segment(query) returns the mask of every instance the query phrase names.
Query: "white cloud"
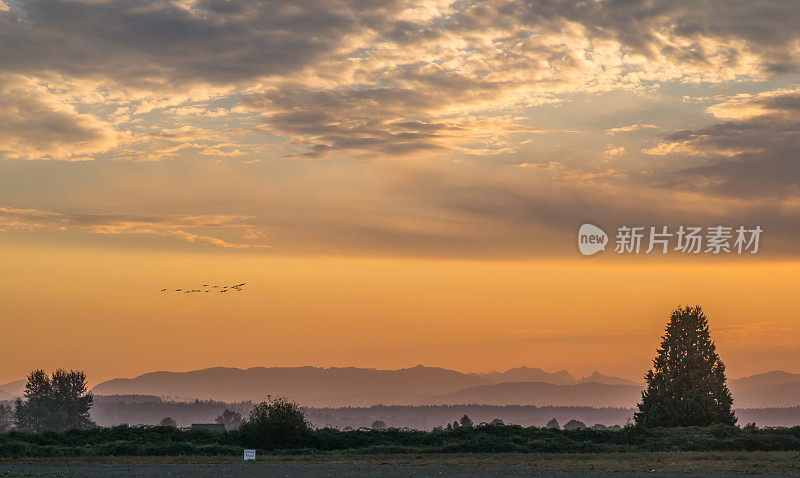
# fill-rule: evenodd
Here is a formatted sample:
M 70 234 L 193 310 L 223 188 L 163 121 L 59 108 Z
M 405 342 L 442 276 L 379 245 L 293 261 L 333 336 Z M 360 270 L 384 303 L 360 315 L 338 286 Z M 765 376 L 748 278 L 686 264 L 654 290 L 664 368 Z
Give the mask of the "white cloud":
M 0 151 L 8 158 L 37 159 L 47 158 L 58 159 L 86 159 L 87 155 L 108 151 L 118 145 L 124 138 L 124 134 L 118 131 L 110 124 L 90 114 L 79 113 L 73 105 L 61 101 L 58 96 L 50 93 L 46 87 L 29 78 L 18 75 L 0 76 Z

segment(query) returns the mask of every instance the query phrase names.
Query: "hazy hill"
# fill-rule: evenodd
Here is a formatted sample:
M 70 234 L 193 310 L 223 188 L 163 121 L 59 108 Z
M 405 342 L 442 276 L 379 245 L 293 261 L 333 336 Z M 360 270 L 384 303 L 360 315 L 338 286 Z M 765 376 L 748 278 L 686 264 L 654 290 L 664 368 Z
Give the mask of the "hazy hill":
M 93 420 L 100 426 L 114 426 L 122 424 L 138 425 L 143 424 L 152 425 L 157 424 L 166 416 L 175 419 L 179 427 L 187 427 L 194 423 L 213 423 L 218 416 L 226 409 L 236 411 L 247 418 L 252 408 L 252 402 L 228 403 L 208 400 L 204 401 L 164 401 L 158 397 L 148 396 L 135 396 L 97 395 L 90 413 Z
M 423 402 L 427 396 L 447 393 L 489 383 L 486 379 L 439 368 L 418 366 L 412 368 L 396 370 L 382 370 L 355 368 L 281 367 L 266 368 L 260 367 L 243 370 L 235 368 L 213 368 L 189 372 L 153 372 L 131 379 L 114 379 L 97 385 L 92 390 L 95 394 L 114 395 L 140 394 L 173 397 L 186 397 L 227 401 L 264 400 L 268 394 L 285 396 L 308 406 L 355 406 L 379 403 L 396 403 L 411 404 Z
M 620 385 L 641 386 L 641 384 L 624 378 L 617 377 L 605 375 L 595 371 L 590 376 L 584 377 L 579 380 L 580 383 L 598 383 L 612 385 Z
M 504 372 L 493 371 L 491 372 L 471 375 L 487 379 L 495 383 L 512 382 L 541 382 L 562 385 L 574 384 L 578 381 L 564 369 L 553 373 L 549 373 L 541 369 L 523 366 L 510 369 Z
M 609 376 L 596 372 L 577 380 L 565 370 L 550 373 L 538 368 L 520 367 L 501 372 L 467 374 L 440 368 L 419 366 L 400 370 L 382 370 L 359 368 L 282 367 L 241 369 L 235 368 L 213 368 L 188 372 L 152 372 L 133 378 L 114 379 L 99 384 L 91 390 L 98 395 L 149 395 L 179 399 L 217 400 L 226 402 L 261 401 L 269 394 L 285 396 L 311 407 L 368 406 L 378 404 L 406 405 L 480 403 L 501 405 L 510 404 L 525 404 L 571 406 L 576 405 L 633 407 L 638 401 L 642 385 L 623 378 Z M 729 381 L 737 408 L 792 407 L 800 405 L 800 374 L 772 371 Z M 0 400 L 21 394 L 24 389 L 25 379 L 0 386 Z
M 558 385 L 540 382 L 509 382 L 497 384 L 484 385 L 447 394 L 436 397 L 431 400 L 431 404 L 481 404 L 492 405 L 581 406 L 604 407 L 621 407 L 626 408 L 635 406 L 641 397 L 641 387 L 637 385 L 612 385 L 592 382 L 569 385 Z
M 730 385 L 740 388 L 767 387 L 786 385 L 788 384 L 800 382 L 800 374 L 797 374 L 776 370 L 729 381 Z
M 635 408 L 558 407 L 471 405 L 407 406 L 389 406 L 380 405 L 371 407 L 315 408 L 305 408 L 306 417 L 317 427 L 330 426 L 345 428 L 369 427 L 374 420 L 384 421 L 388 426 L 428 429 L 450 423 L 467 413 L 476 424 L 498 418 L 510 424 L 543 426 L 549 419 L 556 418 L 561 425 L 573 419 L 592 425 L 598 423 L 606 425 L 625 425 L 633 415 Z M 252 407 L 252 403 L 226 403 L 210 401 L 169 402 L 156 397 L 134 396 L 98 396 L 91 411 L 92 419 L 102 426 L 113 426 L 121 423 L 140 424 L 156 424 L 164 417 L 169 416 L 175 419 L 181 427 L 194 423 L 211 423 L 225 409 L 235 410 L 247 417 Z M 753 422 L 760 426 L 800 426 L 800 407 L 787 408 L 736 409 L 740 425 Z
M 23 379 L 0 385 L 0 400 L 6 394 L 12 397 L 22 396 L 25 389 L 26 384 L 27 380 Z
M 10 400 L 13 398 L 12 395 L 4 391 L 0 390 L 0 401 L 6 400 Z
M 800 375 L 781 371 L 772 371 L 730 381 L 729 387 L 734 397 L 734 406 L 739 407 L 791 407 L 800 405 Z

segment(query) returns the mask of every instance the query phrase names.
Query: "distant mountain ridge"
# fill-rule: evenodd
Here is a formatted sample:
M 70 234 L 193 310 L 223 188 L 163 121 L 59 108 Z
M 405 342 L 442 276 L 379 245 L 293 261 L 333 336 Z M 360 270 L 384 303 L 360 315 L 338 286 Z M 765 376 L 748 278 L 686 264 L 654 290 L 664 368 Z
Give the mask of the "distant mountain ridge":
M 235 368 L 213 368 L 188 372 L 153 372 L 131 379 L 115 379 L 99 384 L 92 389 L 93 393 L 110 395 L 136 394 L 221 400 L 230 402 L 250 400 L 264 400 L 267 395 L 281 395 L 310 406 L 319 404 L 364 405 L 379 403 L 423 403 L 428 395 L 442 394 L 489 383 L 486 379 L 436 367 L 419 366 L 397 370 L 381 370 L 350 367 L 341 368 L 297 367 L 255 367 L 244 370 Z
M 577 379 L 565 370 L 550 373 L 538 368 L 522 367 L 513 368 L 503 372 L 494 371 L 485 373 L 472 373 L 471 375 L 489 379 L 495 383 L 512 382 L 539 382 L 557 385 L 573 385 L 581 383 L 598 383 L 612 385 L 624 385 L 639 386 L 639 383 L 623 378 L 605 375 L 595 371 L 589 376 Z
M 611 385 L 624 385 L 642 387 L 644 383 L 639 383 L 623 378 L 605 375 L 595 371 L 590 375 L 579 380 L 579 383 L 597 383 Z
M 485 378 L 495 383 L 510 382 L 541 382 L 559 385 L 568 385 L 577 383 L 577 380 L 565 370 L 561 370 L 553 373 L 549 373 L 539 368 L 531 368 L 524 366 L 507 370 L 503 372 L 494 371 L 486 373 L 474 373 L 469 375 Z
M 638 403 L 643 385 L 624 378 L 609 376 L 596 372 L 578 379 L 565 370 L 550 372 L 537 368 L 521 366 L 501 372 L 463 373 L 442 368 L 419 366 L 397 370 L 384 370 L 350 367 L 257 367 L 246 369 L 218 367 L 186 372 L 151 372 L 132 378 L 119 378 L 100 383 L 91 390 L 97 395 L 150 395 L 175 399 L 196 399 L 235 402 L 264 400 L 267 395 L 285 396 L 306 406 L 317 407 L 367 406 L 379 404 L 394 405 L 482 404 L 507 405 L 633 407 Z M 782 407 L 800 406 L 800 375 L 777 370 L 728 381 L 737 408 Z M 23 393 L 25 379 L 0 386 L 0 400 L 8 400 Z
M 461 399 L 475 404 L 494 386 L 497 394 L 491 403 L 509 402 L 523 404 L 568 404 L 592 405 L 600 397 L 610 397 L 598 406 L 609 406 L 613 403 L 631 404 L 617 397 L 630 395 L 629 391 L 619 390 L 615 387 L 633 386 L 638 390 L 638 385 L 621 378 L 605 376 L 596 372 L 588 377 L 577 380 L 565 370 L 550 373 L 538 368 L 520 367 L 501 372 L 476 373 L 468 374 L 436 367 L 419 366 L 396 370 L 383 370 L 348 367 L 257 367 L 245 369 L 219 367 L 187 372 L 151 372 L 131 379 L 125 378 L 114 379 L 99 384 L 91 390 L 98 395 L 151 395 L 175 398 L 210 399 L 231 402 L 264 400 L 267 395 L 282 395 L 307 406 L 368 406 L 378 404 L 419 405 L 453 403 Z M 499 385 L 509 383 L 525 383 L 533 390 L 540 390 L 529 395 L 507 395 Z M 600 386 L 603 392 L 599 394 L 589 393 L 580 398 L 587 388 L 578 386 L 587 383 Z
M 734 397 L 734 406 L 739 407 L 791 407 L 800 405 L 800 374 L 796 374 L 777 370 L 729 381 L 729 387 Z

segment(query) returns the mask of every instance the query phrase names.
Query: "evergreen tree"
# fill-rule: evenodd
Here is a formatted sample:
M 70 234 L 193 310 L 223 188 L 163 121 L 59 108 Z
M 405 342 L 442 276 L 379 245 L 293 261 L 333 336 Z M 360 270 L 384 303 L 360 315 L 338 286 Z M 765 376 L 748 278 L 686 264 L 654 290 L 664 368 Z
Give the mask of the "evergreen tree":
M 27 378 L 26 388 L 24 392 L 25 402 L 18 398 L 15 401 L 15 417 L 16 427 L 21 430 L 36 432 L 44 431 L 50 428 L 50 421 L 53 395 L 52 386 L 49 376 L 43 370 L 39 369 L 30 373 Z
M 465 414 L 459 421 L 460 426 L 463 427 L 473 427 L 473 423 L 469 416 Z
M 656 357 L 653 361 L 653 367 L 646 375 L 647 388 L 642 394 L 642 401 L 638 406 L 639 410 L 634 416 L 637 425 L 649 427 L 703 426 L 719 423 L 733 425 L 737 422 L 731 407 L 733 402 L 731 394 L 725 383 L 725 366 L 717 354 L 715 345 L 710 336 L 707 318 L 699 306 L 692 307 L 686 306 L 675 309 L 672 313 Z

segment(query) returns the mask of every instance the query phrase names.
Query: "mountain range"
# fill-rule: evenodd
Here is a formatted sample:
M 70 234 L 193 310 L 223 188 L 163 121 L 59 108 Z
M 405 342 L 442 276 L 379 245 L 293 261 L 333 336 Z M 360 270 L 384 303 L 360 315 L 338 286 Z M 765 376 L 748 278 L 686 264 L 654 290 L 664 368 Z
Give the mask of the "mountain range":
M 504 372 L 472 373 L 470 375 L 487 379 L 495 383 L 514 382 L 542 382 L 557 385 L 572 385 L 580 383 L 600 383 L 614 385 L 629 385 L 638 386 L 638 383 L 622 378 L 603 375 L 596 371 L 589 376 L 577 379 L 565 370 L 549 373 L 541 369 L 524 366 L 510 369 Z
M 453 405 L 462 404 L 621 407 L 633 407 L 639 401 L 644 384 L 595 372 L 579 380 L 564 370 L 551 373 L 538 368 L 518 367 L 501 372 L 473 373 L 467 374 L 442 368 L 419 366 L 396 370 L 384 370 L 350 367 L 257 367 L 246 369 L 218 367 L 186 372 L 151 372 L 132 378 L 117 378 L 100 383 L 91 390 L 95 395 L 152 395 L 177 400 L 217 400 L 226 402 L 261 401 L 269 395 L 285 397 L 311 407 L 371 406 L 377 404 L 414 405 Z M 781 371 L 773 371 L 728 381 L 738 408 L 800 406 L 800 375 Z M 22 393 L 26 381 L 21 380 L 0 386 L 0 400 L 7 400 Z

